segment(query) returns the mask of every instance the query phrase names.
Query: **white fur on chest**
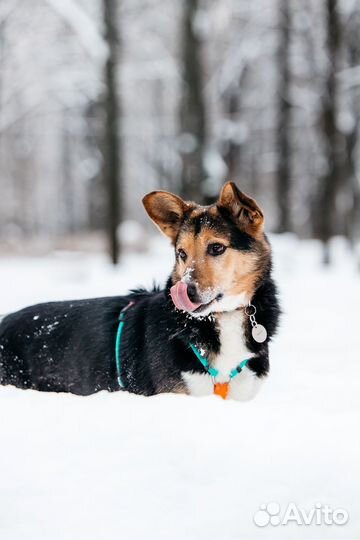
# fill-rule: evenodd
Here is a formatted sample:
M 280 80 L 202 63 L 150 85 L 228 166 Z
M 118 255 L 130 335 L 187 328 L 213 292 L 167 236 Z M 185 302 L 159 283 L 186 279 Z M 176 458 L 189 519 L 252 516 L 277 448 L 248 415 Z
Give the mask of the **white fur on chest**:
M 219 318 L 218 323 L 220 335 L 220 343 L 221 345 L 219 354 L 210 357 L 211 364 L 220 371 L 216 382 L 227 382 L 229 378 L 229 373 L 244 360 L 252 357 L 253 355 L 246 346 L 244 326 L 244 312 L 240 311 L 226 312 L 222 313 Z
M 220 335 L 220 352 L 216 355 L 209 356 L 210 364 L 220 372 L 215 382 L 228 382 L 230 372 L 244 360 L 250 358 L 255 355 L 250 352 L 246 346 L 245 332 L 244 327 L 244 315 L 243 311 L 234 311 L 230 312 L 225 312 L 220 315 L 218 320 Z M 233 378 L 230 383 L 228 397 L 237 400 L 247 400 L 252 398 L 257 392 L 261 383 L 260 379 L 249 369 L 245 367 L 240 374 Z M 203 396 L 213 394 L 213 381 L 210 375 L 187 372 L 183 372 L 182 375 L 190 394 L 196 396 Z

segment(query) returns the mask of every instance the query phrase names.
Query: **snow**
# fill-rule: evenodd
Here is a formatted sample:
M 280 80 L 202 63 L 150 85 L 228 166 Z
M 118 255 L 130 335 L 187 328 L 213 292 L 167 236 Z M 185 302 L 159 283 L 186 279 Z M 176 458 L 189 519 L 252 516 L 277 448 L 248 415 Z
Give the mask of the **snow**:
M 351 257 L 340 239 L 331 247 L 336 261 L 331 269 L 321 269 L 319 245 L 315 242 L 300 242 L 290 236 L 275 238 L 275 264 L 284 312 L 281 329 L 271 348 L 272 373 L 255 400 L 247 403 L 225 402 L 215 397 L 197 398 L 175 395 L 165 395 L 148 398 L 126 394 L 101 393 L 90 397 L 38 393 L 5 387 L 0 389 L 0 538 L 6 540 L 53 540 L 88 539 L 181 540 L 185 538 L 203 540 L 274 539 L 353 539 L 360 536 L 359 490 L 360 480 L 359 440 L 360 370 L 357 323 L 360 286 Z M 37 301 L 123 293 L 127 288 L 165 278 L 171 267 L 172 252 L 164 243 L 152 241 L 147 254 L 127 254 L 118 270 L 111 269 L 104 258 L 93 254 L 56 253 L 42 258 L 3 257 L 0 266 L 0 312 L 10 311 Z M 307 512 L 318 503 L 348 510 L 350 520 L 344 525 L 269 525 L 261 529 L 254 524 L 253 517 L 263 503 L 278 502 L 283 510 L 291 501 Z

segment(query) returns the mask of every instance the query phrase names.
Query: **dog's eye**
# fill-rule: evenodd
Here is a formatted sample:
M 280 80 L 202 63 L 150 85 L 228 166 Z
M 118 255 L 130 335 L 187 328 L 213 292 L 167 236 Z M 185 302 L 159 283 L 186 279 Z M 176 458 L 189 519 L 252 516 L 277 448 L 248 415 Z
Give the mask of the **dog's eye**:
M 180 249 L 177 251 L 177 255 L 181 260 L 185 261 L 187 257 L 187 256 L 186 252 L 182 249 Z
M 213 244 L 209 244 L 207 250 L 208 254 L 212 256 L 217 256 L 223 254 L 226 249 L 226 246 L 220 243 L 211 243 Z

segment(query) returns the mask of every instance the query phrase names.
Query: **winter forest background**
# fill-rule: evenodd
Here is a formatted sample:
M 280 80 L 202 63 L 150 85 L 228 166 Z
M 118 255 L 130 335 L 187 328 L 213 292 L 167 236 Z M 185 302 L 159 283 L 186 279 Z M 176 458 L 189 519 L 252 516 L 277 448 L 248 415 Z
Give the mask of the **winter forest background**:
M 6 251 L 36 252 L 61 246 L 107 250 L 116 263 L 123 239 L 143 236 L 135 222 L 151 229 L 140 201 L 145 192 L 158 188 L 171 190 L 204 203 L 212 202 L 224 180 L 234 180 L 264 207 L 270 232 L 292 232 L 300 237 L 321 239 L 325 246 L 333 235 L 345 236 L 353 248 L 360 239 L 360 149 L 358 140 L 360 121 L 360 3 L 356 0 L 82 0 L 0 0 L 0 247 Z M 324 250 L 325 263 L 331 259 L 328 250 Z

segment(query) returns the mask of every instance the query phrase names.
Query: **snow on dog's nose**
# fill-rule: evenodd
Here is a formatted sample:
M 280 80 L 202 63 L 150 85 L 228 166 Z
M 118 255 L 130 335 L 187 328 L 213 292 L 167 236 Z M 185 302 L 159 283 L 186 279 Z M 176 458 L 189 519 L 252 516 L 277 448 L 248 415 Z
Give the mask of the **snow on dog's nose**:
M 199 307 L 202 303 L 195 303 L 191 301 L 189 297 L 188 286 L 187 284 L 180 281 L 179 280 L 176 284 L 171 287 L 170 292 L 173 302 L 177 308 L 183 311 L 192 312 Z

